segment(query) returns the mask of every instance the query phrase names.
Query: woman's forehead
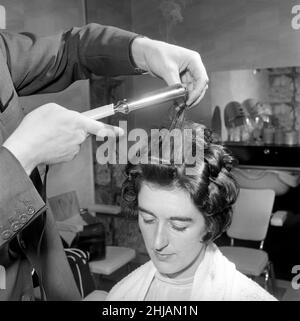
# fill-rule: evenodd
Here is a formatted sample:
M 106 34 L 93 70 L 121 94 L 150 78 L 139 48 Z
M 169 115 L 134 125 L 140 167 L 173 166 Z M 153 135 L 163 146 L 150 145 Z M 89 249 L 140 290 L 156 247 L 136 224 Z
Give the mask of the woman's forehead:
M 145 210 L 153 212 L 153 214 L 157 215 L 166 216 L 179 216 L 181 217 L 199 215 L 199 211 L 194 204 L 192 199 L 188 192 L 184 190 L 174 186 L 160 186 L 160 185 L 147 182 L 142 182 L 140 190 L 138 196 L 138 205 Z

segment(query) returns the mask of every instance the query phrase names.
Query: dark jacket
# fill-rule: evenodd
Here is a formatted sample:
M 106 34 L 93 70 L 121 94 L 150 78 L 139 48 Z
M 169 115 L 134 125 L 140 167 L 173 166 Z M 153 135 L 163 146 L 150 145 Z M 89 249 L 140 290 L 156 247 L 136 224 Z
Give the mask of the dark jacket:
M 131 63 L 129 52 L 130 43 L 136 34 L 112 27 L 106 27 L 96 24 L 90 24 L 81 28 L 73 28 L 55 36 L 39 38 L 31 34 L 16 34 L 5 31 L 0 31 L 0 139 L 1 145 L 16 128 L 23 118 L 26 112 L 19 104 L 18 96 L 22 96 L 61 91 L 75 81 L 81 79 L 89 78 L 91 74 L 114 76 L 137 73 Z M 78 300 L 80 296 L 65 255 L 55 224 L 52 214 L 46 209 L 45 203 L 41 195 L 42 185 L 37 169 L 28 177 L 19 162 L 8 150 L 1 146 L 0 151 L 0 265 L 4 266 L 6 271 L 6 289 L 0 289 L 0 300 L 27 300 L 33 298 L 33 291 L 31 273 L 33 267 L 37 272 L 42 282 L 48 300 Z

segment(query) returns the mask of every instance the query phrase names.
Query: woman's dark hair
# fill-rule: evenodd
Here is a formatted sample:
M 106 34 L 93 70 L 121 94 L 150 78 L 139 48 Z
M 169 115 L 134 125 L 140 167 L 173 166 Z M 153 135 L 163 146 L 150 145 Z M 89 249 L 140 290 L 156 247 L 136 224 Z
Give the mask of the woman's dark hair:
M 153 162 L 153 150 L 146 151 L 148 162 L 138 163 L 129 163 L 126 167 L 125 172 L 127 177 L 124 183 L 123 182 L 121 205 L 124 212 L 130 214 L 137 214 L 138 208 L 138 195 L 142 182 L 148 182 L 160 186 L 171 186 L 180 188 L 188 192 L 196 206 L 202 214 L 205 220 L 207 232 L 203 239 L 204 242 L 212 241 L 219 237 L 227 228 L 231 222 L 232 206 L 235 202 L 238 194 L 238 187 L 230 171 L 235 164 L 235 160 L 226 150 L 223 146 L 212 142 L 212 134 L 210 130 L 201 125 L 193 123 L 183 122 L 179 130 L 183 133 L 182 137 L 187 137 L 186 130 L 193 133 L 189 149 L 193 154 L 195 162 L 191 165 L 186 156 L 188 153 L 182 153 L 182 162 L 176 162 L 175 159 L 180 151 L 187 150 L 186 141 L 182 138 L 180 146 L 175 144 L 175 139 L 171 140 L 169 135 L 161 135 L 154 137 L 150 137 L 153 145 L 153 141 L 158 143 L 159 149 L 159 157 Z M 168 139 L 170 141 L 169 158 L 167 163 L 162 151 L 163 142 Z M 194 152 L 198 149 L 198 154 Z M 192 171 L 187 171 L 192 168 Z

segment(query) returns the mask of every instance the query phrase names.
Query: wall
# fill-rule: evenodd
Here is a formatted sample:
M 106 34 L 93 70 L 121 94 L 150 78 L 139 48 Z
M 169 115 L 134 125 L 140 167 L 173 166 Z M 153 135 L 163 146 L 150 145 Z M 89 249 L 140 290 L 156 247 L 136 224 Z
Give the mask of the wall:
M 201 53 L 209 71 L 214 71 L 236 69 L 252 69 L 256 68 L 288 66 L 298 65 L 300 51 L 299 36 L 300 30 L 294 30 L 290 24 L 294 15 L 291 13 L 292 7 L 300 4 L 300 0 L 225 0 L 173 0 L 169 1 L 149 0 L 132 0 L 133 8 L 133 27 L 137 31 L 159 39 L 166 37 L 167 29 L 171 29 L 169 36 L 170 41 L 175 42 L 196 50 Z M 163 17 L 162 3 L 175 3 L 172 17 Z
M 0 5 L 0 29 L 5 29 L 6 27 L 6 11 L 4 6 Z
M 22 31 L 33 32 L 41 36 L 50 35 L 52 34 L 73 26 L 82 26 L 84 18 L 83 11 L 83 0 L 5 0 L 1 0 L 1 4 L 6 8 L 7 24 L 7 29 L 14 31 Z
M 96 0 L 87 0 L 87 18 L 88 22 L 94 22 L 99 23 L 105 25 L 110 25 L 118 27 L 127 30 L 131 30 L 131 0 L 100 0 L 102 1 Z

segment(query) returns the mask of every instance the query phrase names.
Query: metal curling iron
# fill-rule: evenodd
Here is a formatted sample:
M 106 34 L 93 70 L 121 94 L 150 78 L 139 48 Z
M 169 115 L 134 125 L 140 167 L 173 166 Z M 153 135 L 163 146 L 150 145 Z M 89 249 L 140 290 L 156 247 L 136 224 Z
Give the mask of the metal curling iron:
M 186 101 L 188 92 L 187 89 L 180 84 L 176 84 L 165 88 L 148 93 L 147 95 L 139 99 L 135 100 L 131 100 L 127 101 L 126 99 L 118 101 L 116 104 L 111 104 L 99 107 L 83 112 L 82 114 L 92 119 L 97 120 L 119 113 L 127 114 L 133 111 L 154 105 L 160 104 L 165 102 L 172 101 L 176 102 L 180 101 L 182 105 L 182 103 Z

